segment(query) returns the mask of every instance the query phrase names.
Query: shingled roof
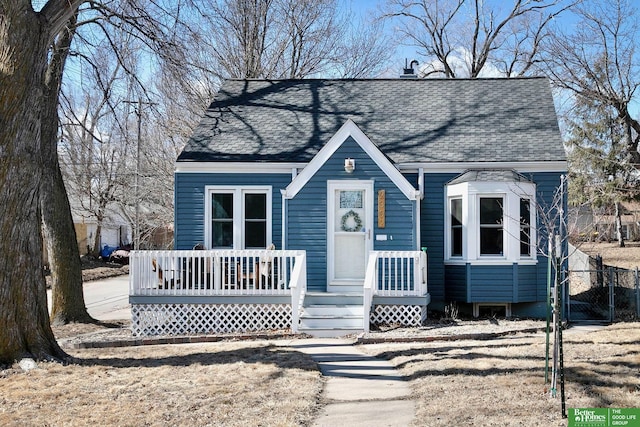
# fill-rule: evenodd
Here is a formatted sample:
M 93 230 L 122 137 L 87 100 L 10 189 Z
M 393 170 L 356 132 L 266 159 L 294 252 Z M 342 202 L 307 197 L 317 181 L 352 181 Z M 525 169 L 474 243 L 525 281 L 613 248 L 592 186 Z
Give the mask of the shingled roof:
M 395 163 L 564 161 L 565 157 L 549 84 L 545 78 L 516 78 L 508 79 L 387 79 L 329 80 L 325 79 L 285 80 L 226 80 L 179 157 L 177 162 L 308 162 L 349 118 L 353 120 L 372 142 Z

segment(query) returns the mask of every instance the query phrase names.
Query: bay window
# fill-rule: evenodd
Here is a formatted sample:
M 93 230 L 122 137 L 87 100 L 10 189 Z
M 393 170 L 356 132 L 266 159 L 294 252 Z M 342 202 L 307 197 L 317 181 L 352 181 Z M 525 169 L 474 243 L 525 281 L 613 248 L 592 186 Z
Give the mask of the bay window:
M 449 263 L 487 263 L 491 264 L 535 262 L 535 213 L 532 207 L 536 189 L 534 183 L 513 171 L 472 171 L 461 175 L 446 185 L 446 197 L 448 201 L 446 205 L 445 260 Z

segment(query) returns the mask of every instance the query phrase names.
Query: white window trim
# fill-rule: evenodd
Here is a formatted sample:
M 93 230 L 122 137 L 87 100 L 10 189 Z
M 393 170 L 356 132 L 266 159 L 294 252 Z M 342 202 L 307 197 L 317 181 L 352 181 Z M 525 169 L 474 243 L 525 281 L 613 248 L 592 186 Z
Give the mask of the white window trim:
M 445 208 L 445 230 L 444 234 L 445 248 L 445 263 L 450 264 L 462 264 L 469 263 L 477 265 L 531 264 L 537 263 L 536 244 L 535 184 L 531 183 L 511 182 L 486 182 L 467 182 L 447 186 L 445 194 L 446 199 Z M 504 201 L 504 220 L 503 229 L 504 247 L 502 255 L 480 255 L 480 247 L 479 200 L 484 197 L 502 197 Z M 462 199 L 463 237 L 462 256 L 451 256 L 451 199 Z M 520 255 L 520 220 L 519 211 L 521 198 L 527 198 L 531 201 L 530 218 L 530 235 L 531 255 Z
M 267 246 L 272 240 L 272 186 L 215 186 L 205 186 L 205 198 L 204 202 L 205 212 L 204 240 L 206 249 L 210 249 L 211 237 L 212 230 L 211 227 L 212 216 L 211 207 L 211 196 L 215 193 L 222 193 L 233 194 L 234 213 L 233 222 L 233 250 L 244 250 L 244 228 L 245 212 L 244 193 L 259 193 L 266 194 L 266 209 L 267 233 L 266 240 Z

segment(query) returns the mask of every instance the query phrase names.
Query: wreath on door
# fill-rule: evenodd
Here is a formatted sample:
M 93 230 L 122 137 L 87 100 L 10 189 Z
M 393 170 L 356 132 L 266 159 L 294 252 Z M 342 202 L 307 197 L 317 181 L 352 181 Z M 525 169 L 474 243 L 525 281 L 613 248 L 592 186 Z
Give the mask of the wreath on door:
M 341 221 L 341 231 L 352 232 L 360 231 L 362 227 L 362 221 L 359 215 L 355 211 L 351 210 L 342 216 Z

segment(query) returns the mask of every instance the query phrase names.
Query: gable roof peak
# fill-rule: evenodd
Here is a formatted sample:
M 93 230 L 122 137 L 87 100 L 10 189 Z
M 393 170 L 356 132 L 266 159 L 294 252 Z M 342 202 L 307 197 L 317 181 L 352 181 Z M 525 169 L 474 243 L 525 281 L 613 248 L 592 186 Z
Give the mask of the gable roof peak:
M 400 190 L 409 200 L 415 200 L 420 196 L 419 191 L 415 189 L 399 171 L 395 166 L 364 133 L 353 120 L 349 119 L 340 128 L 309 163 L 292 181 L 282 193 L 284 197 L 290 199 L 295 197 L 298 193 L 318 171 L 333 155 L 350 136 L 362 149 Z

